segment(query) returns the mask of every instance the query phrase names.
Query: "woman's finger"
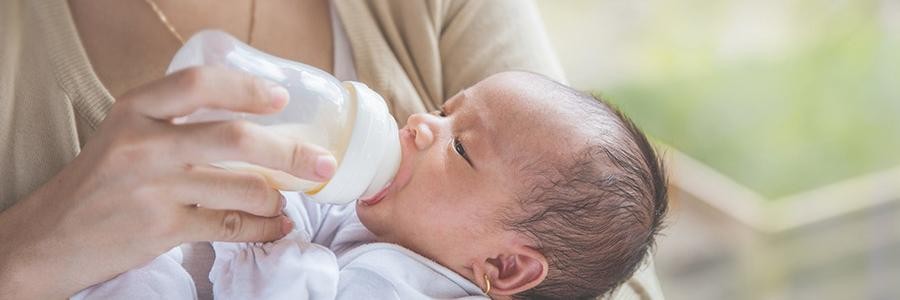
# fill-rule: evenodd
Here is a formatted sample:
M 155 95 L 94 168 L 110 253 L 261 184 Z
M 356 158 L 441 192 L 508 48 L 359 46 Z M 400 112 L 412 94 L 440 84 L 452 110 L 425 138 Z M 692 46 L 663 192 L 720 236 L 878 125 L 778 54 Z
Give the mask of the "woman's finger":
M 326 181 L 332 177 L 336 169 L 336 161 L 333 155 L 327 150 L 321 147 L 277 134 L 271 128 L 243 121 L 224 121 L 218 122 L 201 123 L 176 126 L 175 130 L 180 131 L 179 135 L 185 140 L 172 150 L 179 152 L 182 156 L 195 162 L 213 163 L 223 161 L 242 161 L 277 170 L 281 170 L 300 178 L 315 181 Z M 186 153 L 196 153 L 196 155 L 183 155 Z
M 262 217 L 235 210 L 217 210 L 202 208 L 187 208 L 187 225 L 183 232 L 186 241 L 213 241 L 236 242 L 265 242 L 280 239 L 292 230 L 293 224 L 287 216 L 267 217 Z
M 286 201 L 278 190 L 270 187 L 265 177 L 259 174 L 224 170 L 212 167 L 198 166 L 189 168 L 183 176 L 173 176 L 170 182 L 165 182 L 166 186 L 170 186 L 170 192 L 184 204 L 203 208 L 219 210 L 234 210 L 246 212 L 254 215 L 266 217 L 273 217 L 281 215 Z
M 281 86 L 238 71 L 231 70 L 221 67 L 204 66 L 188 68 L 177 72 L 151 83 L 131 91 L 121 98 L 134 111 L 151 118 L 159 120 L 167 120 L 188 115 L 200 108 L 221 109 L 260 114 L 274 113 L 283 108 L 288 101 L 289 95 L 286 89 Z

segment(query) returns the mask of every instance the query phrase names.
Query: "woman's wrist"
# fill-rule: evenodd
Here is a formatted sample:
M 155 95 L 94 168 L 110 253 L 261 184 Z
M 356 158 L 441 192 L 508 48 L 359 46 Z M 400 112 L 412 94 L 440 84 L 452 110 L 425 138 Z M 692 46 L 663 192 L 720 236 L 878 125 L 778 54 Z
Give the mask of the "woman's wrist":
M 30 291 L 35 290 L 30 286 L 34 283 L 31 277 L 31 271 L 24 267 L 20 253 L 21 242 L 18 236 L 16 235 L 18 226 L 13 220 L 18 214 L 14 211 L 19 210 L 14 206 L 0 213 L 0 241 L 4 241 L 0 245 L 0 299 L 19 299 L 34 298 L 35 295 Z M 18 203 L 21 205 L 25 203 Z
M 13 259 L 7 255 L 9 253 L 0 253 L 0 298 L 5 299 L 36 299 L 43 298 L 35 292 L 38 289 L 33 286 L 35 281 L 31 278 L 30 271 L 22 266 Z
M 60 294 L 64 282 L 57 282 L 62 272 L 53 268 L 50 262 L 57 257 L 40 257 L 55 249 L 34 249 L 34 238 L 40 235 L 31 230 L 39 220 L 23 220 L 23 216 L 29 216 L 28 210 L 36 205 L 33 195 L 0 213 L 0 241 L 4 241 L 0 245 L 0 299 L 39 299 L 64 298 L 69 295 Z
M 2 246 L 0 246 L 0 299 L 35 299 L 40 298 L 34 291 L 37 289 L 34 287 L 35 281 L 32 274 L 34 272 L 26 266 L 16 248 L 18 243 L 17 239 L 11 236 L 11 232 L 15 227 L 10 226 L 4 222 L 0 222 L 0 240 L 4 241 Z M 0 217 L 5 217 L 1 213 Z

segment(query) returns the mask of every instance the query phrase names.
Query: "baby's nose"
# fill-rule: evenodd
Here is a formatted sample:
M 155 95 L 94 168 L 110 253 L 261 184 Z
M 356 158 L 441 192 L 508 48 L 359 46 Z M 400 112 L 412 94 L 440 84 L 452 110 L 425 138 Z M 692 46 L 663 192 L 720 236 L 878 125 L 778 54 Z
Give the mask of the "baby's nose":
M 430 125 L 428 119 L 431 115 L 423 114 L 414 114 L 409 117 L 407 124 L 414 133 L 416 148 L 421 151 L 426 150 L 434 141 L 434 133 Z

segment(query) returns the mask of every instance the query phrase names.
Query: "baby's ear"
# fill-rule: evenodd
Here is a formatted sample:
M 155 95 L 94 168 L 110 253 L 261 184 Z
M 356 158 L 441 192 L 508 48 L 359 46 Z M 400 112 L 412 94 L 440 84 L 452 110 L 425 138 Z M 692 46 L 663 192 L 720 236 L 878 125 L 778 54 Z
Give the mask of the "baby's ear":
M 546 257 L 538 251 L 530 247 L 524 245 L 511 249 L 510 253 L 503 254 L 496 258 L 487 259 L 487 262 L 493 266 L 492 270 L 487 273 L 490 281 L 491 289 L 490 294 L 503 295 L 513 295 L 530 289 L 543 282 L 546 277 L 548 270 L 548 263 Z

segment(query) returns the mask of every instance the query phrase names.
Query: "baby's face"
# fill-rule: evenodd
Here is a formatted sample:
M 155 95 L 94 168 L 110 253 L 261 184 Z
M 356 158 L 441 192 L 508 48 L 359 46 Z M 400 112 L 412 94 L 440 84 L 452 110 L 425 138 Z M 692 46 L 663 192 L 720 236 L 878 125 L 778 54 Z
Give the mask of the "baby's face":
M 361 220 L 381 241 L 397 243 L 432 259 L 467 277 L 471 276 L 471 265 L 481 259 L 493 258 L 508 247 L 517 247 L 527 243 L 520 234 L 506 229 L 500 222 L 503 217 L 518 213 L 520 208 L 514 195 L 524 187 L 522 166 L 538 159 L 555 159 L 573 149 L 580 142 L 572 132 L 572 115 L 559 108 L 540 84 L 532 84 L 527 76 L 516 73 L 501 73 L 484 80 L 452 97 L 439 112 L 412 115 L 401 132 L 402 161 L 397 175 L 384 197 L 358 201 L 357 211 Z

